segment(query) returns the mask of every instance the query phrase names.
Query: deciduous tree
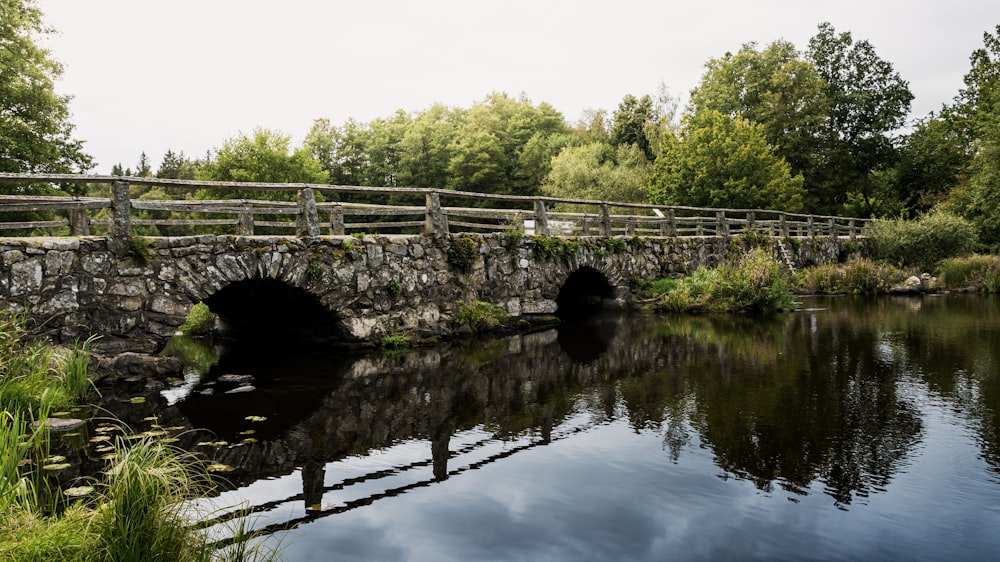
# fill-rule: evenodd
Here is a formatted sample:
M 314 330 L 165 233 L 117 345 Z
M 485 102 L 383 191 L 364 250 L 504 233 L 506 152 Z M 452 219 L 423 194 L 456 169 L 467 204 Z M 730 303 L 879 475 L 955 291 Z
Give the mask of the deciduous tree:
M 798 211 L 802 209 L 805 194 L 802 175 L 792 175 L 789 165 L 775 153 L 768 143 L 762 126 L 739 116 L 733 118 L 715 110 L 706 110 L 689 117 L 679 138 L 666 138 L 660 157 L 656 161 L 650 189 L 652 202 L 664 204 L 735 208 L 753 208 Z

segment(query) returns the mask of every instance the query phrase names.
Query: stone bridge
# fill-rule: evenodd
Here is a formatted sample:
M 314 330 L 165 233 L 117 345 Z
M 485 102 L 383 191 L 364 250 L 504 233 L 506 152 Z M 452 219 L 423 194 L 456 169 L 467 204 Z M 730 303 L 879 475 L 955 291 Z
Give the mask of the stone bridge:
M 110 247 L 108 236 L 0 238 L 0 310 L 27 311 L 36 322 L 37 331 L 63 343 L 98 335 L 94 348 L 101 352 L 156 351 L 177 330 L 194 304 L 204 302 L 219 315 L 221 326 L 247 337 L 306 336 L 320 340 L 375 343 L 388 334 L 427 339 L 460 331 L 458 314 L 469 302 L 484 301 L 502 306 L 514 324 L 542 315 L 567 315 L 592 306 L 628 307 L 637 303 L 636 281 L 684 274 L 704 265 L 713 267 L 745 252 L 747 242 L 740 236 L 666 237 L 529 237 L 501 234 L 338 236 L 242 236 L 226 235 L 132 238 L 144 245 L 126 252 Z M 785 245 L 775 236 L 772 251 L 796 265 L 837 261 L 859 245 L 843 237 L 816 237 Z

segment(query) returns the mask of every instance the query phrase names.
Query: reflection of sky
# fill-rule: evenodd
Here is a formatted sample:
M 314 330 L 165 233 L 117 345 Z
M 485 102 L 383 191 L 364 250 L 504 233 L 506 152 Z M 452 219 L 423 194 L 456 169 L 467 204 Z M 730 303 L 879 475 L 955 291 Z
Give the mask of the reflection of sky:
M 708 449 L 692 446 L 683 451 L 677 464 L 671 463 L 658 432 L 635 433 L 623 422 L 605 424 L 551 444 L 526 450 L 494 463 L 452 476 L 449 480 L 308 523 L 278 537 L 285 560 L 774 560 L 857 560 L 861 559 L 978 560 L 1000 551 L 1000 486 L 989 480 L 987 466 L 979 459 L 974 440 L 944 406 L 923 397 L 925 444 L 913 452 L 908 465 L 889 482 L 888 489 L 840 511 L 822 490 L 822 483 L 814 482 L 806 497 L 782 491 L 762 492 L 746 481 L 721 478 Z M 421 451 L 407 445 L 409 459 L 384 459 L 396 465 L 429 456 L 429 443 Z M 448 465 L 452 470 L 464 462 L 460 456 Z M 423 471 L 413 479 L 427 478 Z

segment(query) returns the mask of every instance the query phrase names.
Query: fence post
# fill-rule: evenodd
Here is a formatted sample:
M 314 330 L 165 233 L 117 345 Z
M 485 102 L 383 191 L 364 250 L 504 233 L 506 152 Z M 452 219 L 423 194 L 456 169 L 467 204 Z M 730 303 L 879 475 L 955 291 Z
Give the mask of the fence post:
M 252 207 L 245 203 L 239 218 L 237 230 L 239 236 L 254 236 L 254 221 Z
M 69 216 L 70 236 L 89 236 L 89 221 L 86 214 L 86 209 L 82 208 L 74 208 L 69 211 Z
M 345 233 L 344 211 L 341 205 L 335 205 L 330 214 L 330 231 L 331 235 L 344 235 Z
M 834 217 L 831 217 L 829 220 L 830 235 L 835 241 L 838 237 L 837 230 L 838 226 Z
M 123 256 L 129 253 L 131 233 L 131 204 L 129 194 L 129 185 L 126 181 L 116 180 L 111 185 L 111 215 L 108 224 L 108 248 L 117 255 Z
M 320 230 L 314 190 L 311 188 L 304 188 L 299 190 L 298 197 L 299 212 L 297 216 L 297 234 L 300 236 L 319 236 Z
M 696 219 L 696 236 L 704 236 L 703 218 L 699 215 Z
M 849 235 L 852 240 L 856 239 L 857 235 L 856 224 L 854 218 L 849 218 Z
M 779 215 L 779 231 L 781 236 L 786 238 L 789 237 L 789 231 L 788 226 L 786 222 L 786 217 L 784 213 Z
M 814 217 L 811 215 L 809 215 L 807 221 L 807 236 L 814 237 L 815 235 Z
M 667 236 L 677 236 L 677 227 L 675 210 L 671 208 L 667 210 Z
M 582 220 L 582 234 L 585 236 L 589 235 L 589 223 L 590 223 L 589 219 L 590 218 L 585 215 Z
M 636 221 L 633 219 L 628 219 L 626 222 L 626 235 L 631 236 L 636 235 Z
M 544 201 L 536 199 L 534 203 L 535 225 L 535 230 L 536 234 L 544 235 L 546 236 L 550 235 L 550 230 L 547 219 L 547 214 Z
M 441 207 L 439 194 L 435 191 L 426 194 L 425 200 L 426 206 L 424 234 L 428 235 L 443 234 L 448 234 L 448 225 L 447 218 Z
M 613 235 L 612 225 L 610 215 L 609 206 L 605 203 L 601 203 L 601 225 L 602 235 L 608 237 Z
M 716 214 L 716 235 L 721 236 L 725 238 L 729 238 L 729 233 L 728 222 L 726 218 L 725 211 L 717 211 Z
M 746 221 L 746 225 L 744 229 L 744 233 L 751 231 L 755 229 L 755 215 L 754 211 L 747 212 Z

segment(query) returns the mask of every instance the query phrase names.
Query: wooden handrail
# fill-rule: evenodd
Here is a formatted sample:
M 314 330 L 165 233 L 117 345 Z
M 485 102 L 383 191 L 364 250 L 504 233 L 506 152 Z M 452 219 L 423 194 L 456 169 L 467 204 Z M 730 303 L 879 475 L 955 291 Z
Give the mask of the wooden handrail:
M 563 235 L 604 235 L 651 233 L 660 236 L 734 236 L 752 230 L 777 236 L 858 236 L 870 219 L 805 214 L 761 209 L 726 209 L 533 196 L 503 195 L 414 187 L 378 187 L 291 183 L 231 182 L 69 174 L 22 174 L 0 173 L 0 184 L 110 184 L 112 198 L 11 195 L 0 195 L 0 220 L 5 212 L 68 211 L 68 220 L 0 222 L 0 230 L 64 227 L 68 225 L 73 235 L 89 234 L 89 225 L 107 226 L 111 238 L 130 236 L 132 226 L 201 226 L 236 225 L 237 234 L 252 235 L 255 226 L 295 229 L 300 235 L 309 236 L 321 233 L 321 220 L 326 220 L 331 234 L 345 234 L 346 230 L 413 228 L 422 224 L 424 234 L 448 233 L 450 217 L 475 220 L 451 220 L 453 226 L 484 231 L 528 227 L 531 233 Z M 129 185 L 159 186 L 184 190 L 229 191 L 284 191 L 298 193 L 296 202 L 246 199 L 220 199 L 202 200 L 180 199 L 132 200 L 128 195 Z M 317 196 L 362 195 L 423 196 L 423 204 L 411 205 L 317 201 Z M 191 219 L 134 217 L 134 210 L 237 215 L 234 219 Z M 514 208 L 459 207 L 442 205 L 441 197 L 470 199 L 485 202 L 502 202 Z M 424 214 L 424 221 L 407 220 L 350 222 L 345 217 L 401 217 Z M 568 205 L 593 208 L 592 212 L 566 212 L 549 210 L 548 205 Z M 87 218 L 86 210 L 109 209 L 109 219 Z M 288 220 L 254 220 L 257 215 L 288 216 Z M 611 213 L 612 208 L 626 213 Z

